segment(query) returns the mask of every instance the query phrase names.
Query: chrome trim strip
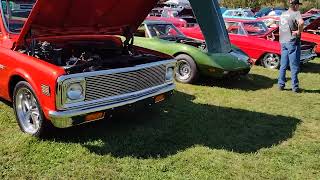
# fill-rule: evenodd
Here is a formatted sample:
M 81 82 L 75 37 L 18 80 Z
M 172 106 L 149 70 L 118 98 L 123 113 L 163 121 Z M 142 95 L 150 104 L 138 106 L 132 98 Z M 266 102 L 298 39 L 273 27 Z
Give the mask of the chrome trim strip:
M 74 74 L 62 76 L 58 78 L 58 83 L 67 79 L 83 77 L 83 78 L 95 76 L 104 75 L 114 74 L 119 73 L 123 73 L 132 71 L 136 71 L 142 69 L 158 66 L 163 65 L 172 64 L 174 67 L 176 60 L 172 59 L 173 60 L 167 60 L 156 62 L 139 65 L 132 67 L 123 68 L 115 69 L 100 71 L 90 72 Z
M 72 110 L 64 111 L 49 111 L 49 118 L 55 127 L 60 128 L 65 128 L 70 127 L 75 125 L 72 118 L 78 116 L 89 114 L 91 113 L 103 111 L 135 103 L 142 100 L 154 97 L 161 94 L 167 93 L 174 90 L 175 88 L 175 84 L 173 83 L 171 84 L 167 84 L 160 87 L 156 89 L 152 88 L 145 92 L 141 92 L 141 93 L 131 97 L 130 99 L 120 99 L 117 101 L 113 101 L 101 102 L 101 104 L 91 108 L 81 108 Z
M 74 74 L 62 76 L 58 78 L 57 82 L 56 93 L 56 108 L 59 110 L 65 110 L 74 107 L 84 106 L 88 104 L 96 103 L 96 101 L 92 102 L 93 101 L 85 102 L 80 102 L 72 104 L 64 104 L 64 99 L 63 95 L 64 89 L 64 81 L 69 80 L 81 78 L 85 78 L 103 75 L 108 75 L 120 73 L 124 73 L 133 71 L 137 71 L 143 69 L 154 67 L 162 65 L 170 66 L 174 67 L 176 62 L 176 60 L 172 59 L 170 60 L 166 60 L 150 63 L 139 65 L 132 67 L 123 68 L 107 70 L 91 72 Z M 120 98 L 118 97 L 110 97 L 113 98 Z M 172 83 L 173 81 L 166 83 Z M 126 97 L 129 94 L 125 94 Z M 100 101 L 104 101 L 102 100 L 97 100 Z
M 164 86 L 168 86 L 174 82 L 169 82 L 158 86 L 154 87 L 131 93 L 119 95 L 101 99 L 99 99 L 87 102 L 80 102 L 72 104 L 69 107 L 66 103 L 65 109 L 71 110 L 81 108 L 88 108 L 96 106 L 102 104 L 107 103 L 105 102 L 111 103 L 116 102 L 120 100 L 130 99 L 130 98 L 138 96 L 141 94 L 146 94 L 151 91 L 155 91 L 164 87 Z M 62 110 L 64 110 L 63 108 Z

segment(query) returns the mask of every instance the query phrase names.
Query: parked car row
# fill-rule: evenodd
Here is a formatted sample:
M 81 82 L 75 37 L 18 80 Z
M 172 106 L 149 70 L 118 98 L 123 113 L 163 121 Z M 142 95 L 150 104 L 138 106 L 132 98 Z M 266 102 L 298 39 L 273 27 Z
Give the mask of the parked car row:
M 232 44 L 239 48 L 249 56 L 252 64 L 258 64 L 271 69 L 276 69 L 280 68 L 281 50 L 279 39 L 279 31 L 278 27 L 280 18 L 279 16 L 268 16 L 257 18 L 250 9 L 232 9 L 220 8 L 220 9 L 224 18 L 227 31 Z M 315 58 L 319 52 L 320 48 L 319 33 L 320 18 L 310 14 L 308 15 L 304 14 L 306 25 L 304 32 L 302 34 L 302 43 L 301 64 L 304 64 Z M 190 39 L 193 39 L 201 42 L 205 42 L 205 40 L 200 26 L 193 24 L 193 26 L 189 26 L 185 25 L 177 27 L 182 34 Z M 260 10 L 268 14 L 274 10 L 283 11 L 287 9 L 281 8 L 269 8 Z M 164 18 L 160 21 L 171 22 L 166 18 Z M 195 59 L 195 64 L 197 64 L 197 59 Z
M 225 19 L 226 28 L 230 38 L 232 44 L 238 47 L 246 53 L 248 54 L 254 64 L 260 64 L 267 68 L 274 69 L 278 69 L 280 65 L 280 59 L 281 51 L 279 39 L 279 31 L 278 27 L 270 29 L 262 21 L 242 19 L 235 18 L 233 19 Z M 315 43 L 312 43 L 316 40 L 308 41 L 306 37 L 302 43 L 301 63 L 304 64 L 313 59 L 317 56 L 314 50 L 318 49 Z M 191 28 L 181 28 L 181 30 L 187 37 L 203 40 L 203 36 L 201 30 L 199 26 Z

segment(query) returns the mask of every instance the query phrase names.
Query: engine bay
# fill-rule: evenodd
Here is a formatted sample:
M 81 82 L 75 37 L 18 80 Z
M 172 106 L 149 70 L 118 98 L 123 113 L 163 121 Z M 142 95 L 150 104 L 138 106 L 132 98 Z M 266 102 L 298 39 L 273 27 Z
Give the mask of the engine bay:
M 78 73 L 89 72 L 128 67 L 132 67 L 137 65 L 149 63 L 164 60 L 164 58 L 159 56 L 148 53 L 146 53 L 136 50 L 133 48 L 128 49 L 121 45 L 120 47 L 116 45 L 111 41 L 70 41 L 62 43 L 51 43 L 47 41 L 39 41 L 37 42 L 32 42 L 29 48 L 22 48 L 18 49 L 18 52 L 29 55 L 52 64 L 63 67 L 68 74 L 73 74 Z

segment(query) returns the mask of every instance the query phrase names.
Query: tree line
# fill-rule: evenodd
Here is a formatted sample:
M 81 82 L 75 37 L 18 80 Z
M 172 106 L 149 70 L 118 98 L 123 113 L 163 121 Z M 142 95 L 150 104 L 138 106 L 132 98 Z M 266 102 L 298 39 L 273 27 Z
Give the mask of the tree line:
M 221 0 L 220 5 L 226 7 L 230 8 L 245 7 L 255 8 L 268 7 L 289 7 L 288 0 L 271 0 L 273 1 L 267 0 Z M 312 8 L 320 8 L 320 0 L 301 0 L 301 1 L 303 4 L 301 8 L 301 11 L 306 11 Z
M 244 7 L 248 7 L 253 8 L 255 9 L 258 9 L 262 7 L 288 7 L 288 0 L 220 0 L 221 7 L 222 6 L 230 8 Z M 301 0 L 301 1 L 303 4 L 302 8 L 301 6 L 301 11 L 306 11 L 312 8 L 316 8 L 320 9 L 320 0 Z M 160 4 L 162 2 L 168 1 L 166 0 L 159 0 Z

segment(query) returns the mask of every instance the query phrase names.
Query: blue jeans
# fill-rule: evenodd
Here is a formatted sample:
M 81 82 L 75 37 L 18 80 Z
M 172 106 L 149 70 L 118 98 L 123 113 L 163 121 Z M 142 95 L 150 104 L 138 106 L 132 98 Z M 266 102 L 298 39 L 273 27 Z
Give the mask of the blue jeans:
M 295 90 L 299 89 L 299 84 L 298 75 L 300 71 L 300 66 L 301 46 L 301 41 L 297 39 L 295 39 L 287 43 L 282 43 L 281 46 L 282 55 L 281 56 L 281 62 L 279 79 L 278 81 L 279 87 L 283 88 L 285 87 L 286 79 L 286 71 L 290 65 L 292 84 L 292 89 Z

